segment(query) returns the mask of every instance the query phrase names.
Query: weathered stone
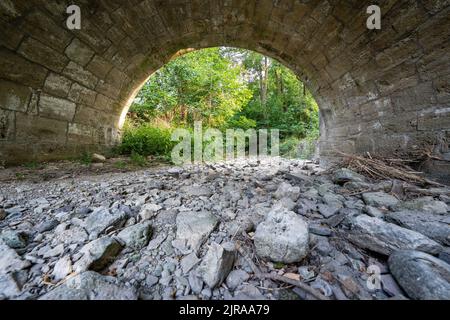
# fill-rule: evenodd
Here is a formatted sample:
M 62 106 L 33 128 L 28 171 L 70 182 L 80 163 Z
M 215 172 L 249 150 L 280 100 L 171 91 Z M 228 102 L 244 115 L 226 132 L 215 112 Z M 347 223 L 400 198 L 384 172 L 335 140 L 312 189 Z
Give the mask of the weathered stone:
M 428 254 L 417 251 L 407 250 L 394 252 L 389 258 L 389 267 L 393 275 L 397 281 L 410 298 L 424 300 L 450 300 L 450 265 Z
M 148 220 L 155 216 L 160 209 L 161 211 L 162 207 L 161 206 L 153 203 L 147 203 L 149 204 L 144 204 L 140 212 L 139 211 L 139 215 L 143 221 Z
M 63 74 L 69 78 L 82 84 L 90 89 L 95 89 L 95 87 L 98 81 L 98 79 L 88 71 L 86 70 L 81 66 L 71 61 L 63 70 Z
M 120 239 L 125 242 L 126 246 L 138 250 L 142 248 L 147 245 L 151 237 L 152 233 L 152 227 L 149 221 L 130 226 L 121 231 L 117 236 Z
M 69 256 L 65 256 L 67 257 L 63 257 L 57 261 L 53 269 L 52 275 L 55 282 L 58 282 L 66 278 L 72 271 L 72 262 Z
M 95 272 L 87 271 L 69 278 L 66 282 L 40 297 L 39 300 L 137 300 L 137 290 L 133 287 L 128 287 L 118 282 L 115 278 L 107 276 L 103 276 Z
M 201 261 L 197 256 L 195 252 L 193 252 L 183 257 L 183 258 L 180 263 L 182 271 L 186 274 L 187 273 L 193 268 Z
M 432 254 L 436 254 L 440 251 L 441 247 L 438 243 L 417 232 L 400 227 L 394 224 L 385 222 L 381 219 L 370 217 L 366 215 L 360 215 L 358 216 L 349 218 L 350 227 L 350 231 L 344 231 L 347 238 L 356 245 L 362 248 L 370 250 L 381 254 L 388 255 L 397 250 L 404 250 L 408 249 L 424 251 Z
M 94 105 L 97 93 L 96 92 L 78 84 L 79 83 L 73 83 L 70 90 L 68 95 L 68 99 L 76 103 L 77 103 L 90 106 Z
M 103 237 L 93 241 L 85 245 L 80 251 L 82 257 L 74 265 L 74 271 L 79 273 L 87 270 L 100 271 L 110 264 L 120 252 L 123 246 L 115 239 L 107 237 Z
M 41 94 L 39 102 L 39 112 L 42 116 L 53 119 L 60 120 L 71 121 L 75 114 L 76 108 L 76 104 L 70 101 L 63 99 L 58 98 L 45 94 Z
M 385 207 L 387 208 L 395 206 L 399 201 L 397 198 L 391 195 L 387 194 L 383 192 L 372 192 L 368 193 L 363 193 L 362 196 L 365 203 L 370 206 L 379 207 Z
M 210 288 L 214 288 L 220 285 L 225 279 L 232 268 L 236 254 L 235 248 L 233 243 L 228 243 L 221 245 L 216 243 L 212 243 L 209 248 L 207 253 L 204 258 L 199 268 L 199 271 L 202 276 L 204 281 Z
M 198 185 L 193 185 L 195 186 L 185 186 L 181 188 L 181 192 L 188 194 L 190 196 L 195 196 L 200 197 L 198 196 L 210 197 L 212 194 L 211 190 L 207 187 Z
M 30 266 L 30 262 L 26 260 L 22 260 L 15 250 L 12 249 L 1 241 L 0 242 L 0 252 L 3 254 L 0 254 L 0 274 L 5 274 L 10 272 L 17 271 L 24 269 Z
M 19 49 L 19 53 L 27 58 L 32 61 L 42 65 L 56 72 L 60 72 L 67 64 L 69 59 L 55 50 L 34 39 L 29 37 L 22 43 Z
M 85 227 L 88 232 L 92 238 L 96 238 L 101 234 L 107 229 L 111 227 L 113 228 L 117 228 L 124 224 L 126 220 L 126 214 L 122 212 L 118 213 L 111 213 L 108 209 L 100 207 L 94 210 L 87 218 L 85 222 Z
M 8 81 L 0 80 L 0 86 L 2 89 L 0 92 L 0 108 L 16 111 L 25 112 L 27 111 L 29 100 L 30 100 L 31 92 L 30 88 L 13 83 Z
M 229 273 L 229 274 L 226 280 L 226 284 L 229 289 L 232 290 L 236 289 L 236 288 L 244 282 L 246 282 L 250 277 L 248 273 L 243 270 L 234 270 Z
M 423 197 L 404 202 L 398 203 L 394 208 L 397 212 L 405 209 L 415 211 L 429 213 L 442 214 L 446 214 L 449 209 L 446 203 L 441 201 L 435 200 L 431 197 Z
M 100 154 L 94 153 L 92 155 L 92 160 L 93 162 L 102 163 L 106 161 L 106 157 Z
M 280 184 L 274 195 L 277 199 L 283 199 L 281 198 L 287 197 L 296 202 L 300 194 L 300 188 L 298 187 L 294 187 L 288 183 L 284 182 Z
M 67 48 L 66 47 L 65 53 L 69 58 L 77 63 L 82 66 L 86 66 L 94 55 L 94 51 L 80 41 L 79 39 L 75 38 Z
M 365 177 L 361 175 L 346 168 L 342 168 L 337 170 L 336 170 L 333 175 L 333 182 L 340 185 L 344 184 L 348 182 L 357 182 L 361 183 L 362 182 L 366 182 L 366 181 Z
M 4 230 L 3 232 L 2 230 L 0 237 L 6 245 L 7 245 L 11 248 L 16 249 L 20 249 L 26 247 L 28 240 L 28 236 L 25 232 L 12 230 Z
M 402 211 L 398 212 L 393 212 L 386 215 L 386 220 L 401 226 L 418 232 L 438 242 L 447 246 L 450 246 L 450 221 L 446 220 L 446 216 L 430 213 L 415 211 Z
M 290 211 L 271 211 L 268 215 L 265 221 L 259 224 L 255 233 L 254 240 L 257 254 L 262 258 L 271 260 L 277 262 L 292 263 L 300 261 L 305 257 L 308 252 L 309 238 L 308 225 L 301 217 Z
M 218 219 L 210 213 L 205 211 L 201 211 L 199 212 L 180 212 L 176 219 L 177 229 L 176 234 L 177 238 L 182 240 L 186 240 L 188 245 L 194 250 L 198 250 L 200 246 L 206 239 L 213 230 L 214 230 L 218 223 Z
M 72 81 L 58 74 L 52 73 L 50 73 L 46 79 L 45 82 L 44 87 L 44 91 L 49 94 L 56 95 L 54 96 L 65 98 L 68 96 L 70 88 L 71 88 Z
M 0 274 L 0 299 L 11 299 L 16 297 L 21 293 L 21 289 L 16 281 L 13 276 L 14 275 L 8 274 Z

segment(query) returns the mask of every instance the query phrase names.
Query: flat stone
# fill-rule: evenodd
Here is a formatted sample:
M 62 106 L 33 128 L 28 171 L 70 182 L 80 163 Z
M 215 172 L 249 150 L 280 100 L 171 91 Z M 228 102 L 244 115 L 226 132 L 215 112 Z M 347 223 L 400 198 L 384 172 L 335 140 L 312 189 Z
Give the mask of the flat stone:
M 49 219 L 51 220 L 46 220 L 40 223 L 36 226 L 36 231 L 40 233 L 42 233 L 50 231 L 57 227 L 59 223 L 59 221 L 55 219 Z
M 366 214 L 372 217 L 379 218 L 383 218 L 385 215 L 382 211 L 377 208 L 370 206 L 365 206 L 363 210 Z
M 250 277 L 248 273 L 243 270 L 232 270 L 226 279 L 226 283 L 227 287 L 231 290 L 235 290 L 238 286 L 247 281 Z
M 297 187 L 295 187 L 288 183 L 284 182 L 279 185 L 279 186 L 274 195 L 276 199 L 281 199 L 285 197 L 289 198 L 293 201 L 297 201 L 300 195 L 300 188 L 296 186 Z
M 446 216 L 437 214 L 418 211 L 401 211 L 399 212 L 392 212 L 386 215 L 386 220 L 401 226 L 418 232 L 446 246 L 450 246 L 450 223 L 446 222 Z
M 345 168 L 341 168 L 334 171 L 332 179 L 334 183 L 342 185 L 348 182 L 357 182 L 359 183 L 366 182 L 366 178 L 363 176 L 349 169 Z
M 6 245 L 8 245 L 10 248 L 17 249 L 25 248 L 27 244 L 28 240 L 28 236 L 25 232 L 12 230 L 5 230 L 1 233 L 0 237 Z
M 21 289 L 18 284 L 14 277 L 10 274 L 0 274 L 0 300 L 7 299 L 11 299 L 16 297 L 21 293 Z
M 72 271 L 72 262 L 69 256 L 65 256 L 58 260 L 55 265 L 52 273 L 53 277 L 54 282 L 58 282 L 66 278 Z
M 233 266 L 236 254 L 235 248 L 234 244 L 230 243 L 226 243 L 222 245 L 216 243 L 212 243 L 209 248 L 199 268 L 199 273 L 201 274 L 204 281 L 210 288 L 214 288 L 220 285 L 224 281 L 231 270 Z
M 105 230 L 111 227 L 117 228 L 123 225 L 126 221 L 127 217 L 125 213 L 121 212 L 113 214 L 108 209 L 100 207 L 96 209 L 86 218 L 85 223 L 85 227 L 90 235 L 91 239 L 95 238 L 102 234 Z
M 152 203 L 148 203 L 143 205 L 141 210 L 139 213 L 139 215 L 143 221 L 148 220 L 152 218 L 157 215 L 158 211 L 162 209 L 163 208 L 159 205 Z
M 138 297 L 136 288 L 126 286 L 113 277 L 103 276 L 95 272 L 87 271 L 70 278 L 61 285 L 50 291 L 39 298 L 39 300 L 137 300 Z
M 428 254 L 417 251 L 408 250 L 395 252 L 390 256 L 388 261 L 391 272 L 399 284 L 411 299 L 425 300 L 450 300 L 450 265 Z
M 317 208 L 318 208 L 319 213 L 324 217 L 327 218 L 331 218 L 329 217 L 333 216 L 338 213 L 341 207 L 342 206 L 335 206 L 324 204 L 318 204 Z
M 210 197 L 212 194 L 212 193 L 211 189 L 205 186 L 199 185 L 193 185 L 191 186 L 185 186 L 180 189 L 181 191 L 182 192 L 190 196 L 198 197 L 202 196 L 206 197 Z
M 11 272 L 18 271 L 26 268 L 30 266 L 30 262 L 26 260 L 22 260 L 15 250 L 6 245 L 3 241 L 0 241 L 0 274 L 5 274 Z
M 116 239 L 108 237 L 104 237 L 93 241 L 87 244 L 82 248 L 80 249 L 80 253 L 82 256 L 75 264 L 73 269 L 77 272 L 81 272 L 89 270 L 100 271 L 112 262 L 121 250 L 122 246 Z
M 198 212 L 190 211 L 181 212 L 177 215 L 176 222 L 177 228 L 176 235 L 177 239 L 186 240 L 189 247 L 194 250 L 198 250 L 200 246 L 206 239 L 210 234 L 216 227 L 219 222 L 217 218 L 209 212 L 203 211 Z
M 390 296 L 392 297 L 397 296 L 404 295 L 403 291 L 399 286 L 395 279 L 394 279 L 392 275 L 388 274 L 384 274 L 380 275 L 380 280 L 382 289 Z
M 394 209 L 397 211 L 401 211 L 408 210 L 422 212 L 427 213 L 442 214 L 446 214 L 449 209 L 445 202 L 436 200 L 432 197 L 422 197 L 410 201 L 402 202 L 397 204 Z
M 193 252 L 183 257 L 183 258 L 180 263 L 182 269 L 185 274 L 189 272 L 193 268 L 200 262 L 200 260 L 197 256 L 195 252 Z
M 259 224 L 255 232 L 254 241 L 257 254 L 261 257 L 275 262 L 292 263 L 301 261 L 306 255 L 308 251 L 309 237 L 308 225 L 301 217 L 290 211 L 271 211 L 268 215 L 265 221 Z
M 145 222 L 130 226 L 122 230 L 122 231 L 116 236 L 125 242 L 126 246 L 134 249 L 139 250 L 148 244 L 152 234 L 152 226 L 150 222 L 147 221 Z
M 392 207 L 399 203 L 399 200 L 395 197 L 386 193 L 382 192 L 370 192 L 368 193 L 363 193 L 362 195 L 363 199 L 366 204 L 367 205 L 377 207 L 385 207 L 387 208 Z
M 362 248 L 377 252 L 381 254 L 388 255 L 395 251 L 408 249 L 417 250 L 436 254 L 442 249 L 439 244 L 425 236 L 417 232 L 389 223 L 377 218 L 370 217 L 366 215 L 360 215 L 358 216 L 349 218 L 350 226 L 350 230 L 345 232 L 344 236 L 356 245 Z
M 190 286 L 193 293 L 198 294 L 199 294 L 202 292 L 203 286 L 203 281 L 202 277 L 198 273 L 193 271 L 189 273 L 188 280 Z

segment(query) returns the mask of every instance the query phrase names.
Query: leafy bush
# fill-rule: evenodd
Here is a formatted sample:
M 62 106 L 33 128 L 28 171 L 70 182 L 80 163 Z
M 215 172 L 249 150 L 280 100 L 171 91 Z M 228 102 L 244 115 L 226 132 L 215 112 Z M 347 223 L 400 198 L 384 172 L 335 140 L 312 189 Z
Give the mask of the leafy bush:
M 165 156 L 169 155 L 172 149 L 175 144 L 171 140 L 172 129 L 170 128 L 158 127 L 151 124 L 147 124 L 134 127 L 136 126 L 127 125 L 124 130 L 122 143 L 119 149 L 121 154 L 127 154 L 131 155 L 136 154 L 144 156 L 152 155 L 159 156 Z

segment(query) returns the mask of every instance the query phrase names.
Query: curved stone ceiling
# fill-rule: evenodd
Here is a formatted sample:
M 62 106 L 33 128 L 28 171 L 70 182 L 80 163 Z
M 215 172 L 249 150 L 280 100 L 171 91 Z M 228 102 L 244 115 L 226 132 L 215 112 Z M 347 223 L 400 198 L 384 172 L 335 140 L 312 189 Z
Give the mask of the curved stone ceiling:
M 321 115 L 321 155 L 330 156 L 333 151 L 391 153 L 449 138 L 450 124 L 450 47 L 450 0 L 420 0 L 416 1 L 395 0 L 377 1 L 345 0 L 67 0 L 2 0 L 0 6 L 0 159 L 8 163 L 63 158 L 87 150 L 101 150 L 115 144 L 120 138 L 120 124 L 129 103 L 147 78 L 181 50 L 218 46 L 232 46 L 254 50 L 279 60 L 296 72 L 313 93 L 319 103 Z M 382 30 L 370 30 L 366 28 L 367 5 L 378 4 L 382 12 Z M 68 30 L 66 7 L 74 2 L 81 7 L 81 30 Z

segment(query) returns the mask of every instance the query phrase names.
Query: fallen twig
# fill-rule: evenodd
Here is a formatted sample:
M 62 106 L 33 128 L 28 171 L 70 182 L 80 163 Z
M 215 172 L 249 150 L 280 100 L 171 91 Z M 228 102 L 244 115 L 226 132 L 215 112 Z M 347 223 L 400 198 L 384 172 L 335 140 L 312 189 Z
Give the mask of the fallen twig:
M 261 280 L 268 279 L 275 281 L 279 281 L 298 287 L 316 298 L 320 300 L 331 300 L 319 292 L 315 289 L 304 283 L 300 281 L 295 280 L 282 276 L 266 273 L 262 273 L 258 266 L 250 259 L 239 243 L 236 243 L 236 249 L 248 263 L 253 271 L 255 276 Z

